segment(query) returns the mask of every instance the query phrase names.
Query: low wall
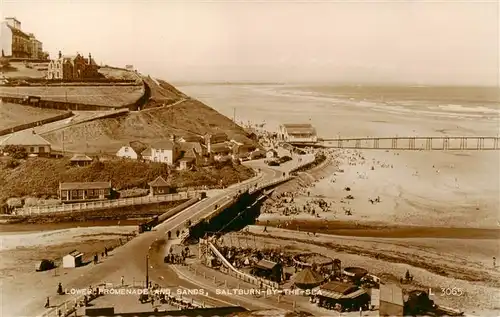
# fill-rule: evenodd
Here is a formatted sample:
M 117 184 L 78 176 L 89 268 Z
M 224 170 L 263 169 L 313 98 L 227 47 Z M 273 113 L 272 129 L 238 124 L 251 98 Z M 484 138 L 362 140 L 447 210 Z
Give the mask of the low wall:
M 64 102 L 48 100 L 40 100 L 36 106 L 40 108 L 45 108 L 63 110 L 86 111 L 108 111 L 113 109 L 113 108 L 106 106 L 85 104 Z M 25 98 L 15 97 L 6 97 L 0 96 L 0 97 L 4 102 L 8 102 L 17 104 L 34 106 L 28 103 Z
M 66 113 L 49 118 L 20 125 L 11 128 L 0 130 L 0 136 L 8 134 L 27 129 L 33 128 L 37 126 L 46 124 L 57 121 L 66 119 L 74 115 L 71 111 L 66 112 Z
M 18 216 L 12 216 L 26 223 L 55 223 L 76 222 L 97 221 L 120 220 L 133 220 L 133 218 L 146 218 L 157 217 L 163 214 L 170 212 L 186 202 L 186 200 L 180 200 L 176 201 L 168 201 L 142 205 L 120 206 L 101 209 L 59 212 L 39 214 Z M 141 221 L 137 220 L 137 224 Z
M 46 213 L 76 212 L 81 211 L 102 210 L 116 207 L 151 204 L 165 202 L 183 200 L 187 200 L 199 196 L 199 192 L 193 192 L 184 192 L 172 194 L 153 196 L 136 197 L 119 199 L 88 202 L 66 204 L 53 206 L 43 206 L 19 208 L 14 211 L 14 215 L 30 215 Z

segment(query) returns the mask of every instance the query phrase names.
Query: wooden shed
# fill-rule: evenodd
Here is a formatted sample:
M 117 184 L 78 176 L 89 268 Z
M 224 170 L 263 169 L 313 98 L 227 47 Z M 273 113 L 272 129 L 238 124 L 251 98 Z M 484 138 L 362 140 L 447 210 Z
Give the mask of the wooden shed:
M 380 284 L 380 291 L 379 316 L 404 316 L 403 313 L 404 307 L 403 294 L 402 290 L 398 285 L 394 284 Z

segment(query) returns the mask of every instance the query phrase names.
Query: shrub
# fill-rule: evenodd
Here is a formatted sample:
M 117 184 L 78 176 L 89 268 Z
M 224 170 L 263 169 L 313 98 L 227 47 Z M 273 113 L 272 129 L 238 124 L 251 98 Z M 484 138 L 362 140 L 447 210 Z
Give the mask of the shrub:
M 3 151 L 9 154 L 12 158 L 17 159 L 23 159 L 27 158 L 28 154 L 25 148 L 21 146 L 17 145 L 8 145 L 4 147 Z
M 18 160 L 11 158 L 6 162 L 6 167 L 9 168 L 13 169 L 19 166 L 20 164 L 20 162 Z

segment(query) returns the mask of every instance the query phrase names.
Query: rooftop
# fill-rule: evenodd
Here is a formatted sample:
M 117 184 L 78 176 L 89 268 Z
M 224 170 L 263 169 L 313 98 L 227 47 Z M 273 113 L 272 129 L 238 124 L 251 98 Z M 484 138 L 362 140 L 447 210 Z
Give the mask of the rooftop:
M 156 179 L 151 182 L 148 183 L 149 186 L 156 187 L 162 187 L 169 186 L 169 185 L 164 179 L 162 176 L 158 176 Z
M 74 257 L 78 257 L 83 255 L 84 254 L 76 250 L 74 250 L 68 253 L 68 255 L 70 255 Z
M 84 190 L 91 189 L 107 189 L 111 188 L 111 182 L 68 182 L 66 183 L 60 183 L 60 189 L 63 190 L 69 190 L 80 189 Z
M 283 124 L 283 128 L 285 129 L 288 134 L 316 134 L 316 129 L 310 124 Z
M 172 150 L 174 148 L 174 144 L 172 141 L 168 140 L 164 140 L 162 141 L 156 142 L 152 144 L 151 143 L 151 148 L 156 149 Z
M 392 284 L 380 284 L 380 300 L 383 301 L 390 303 L 396 304 L 402 306 L 404 305 L 403 298 L 403 294 L 402 290 L 398 285 L 394 284 L 390 283 Z
M 92 161 L 92 157 L 91 159 L 89 156 L 82 154 L 76 154 L 69 160 L 73 162 L 78 161 Z
M 51 145 L 47 140 L 32 131 L 25 131 L 14 133 L 0 141 L 0 146 L 13 145 L 34 146 L 47 145 Z
M 321 291 L 327 291 L 340 294 L 341 295 L 345 295 L 358 289 L 355 285 L 335 281 L 331 281 L 321 286 Z
M 222 143 L 217 143 L 219 144 L 212 144 L 210 147 L 210 151 L 213 153 L 227 153 L 231 152 L 231 150 L 226 144 Z
M 256 267 L 263 269 L 267 269 L 271 270 L 272 269 L 278 264 L 274 262 L 267 260 L 263 259 L 256 263 L 255 266 Z

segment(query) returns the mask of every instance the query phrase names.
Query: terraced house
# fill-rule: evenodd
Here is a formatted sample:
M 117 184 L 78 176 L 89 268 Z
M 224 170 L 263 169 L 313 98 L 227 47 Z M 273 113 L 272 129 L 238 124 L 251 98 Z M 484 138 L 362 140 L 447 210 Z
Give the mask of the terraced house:
M 2 56 L 13 58 L 32 59 L 43 59 L 47 56 L 43 51 L 43 43 L 37 39 L 33 33 L 25 33 L 21 28 L 21 22 L 14 17 L 7 17 L 0 25 L 0 45 L 2 53 Z

